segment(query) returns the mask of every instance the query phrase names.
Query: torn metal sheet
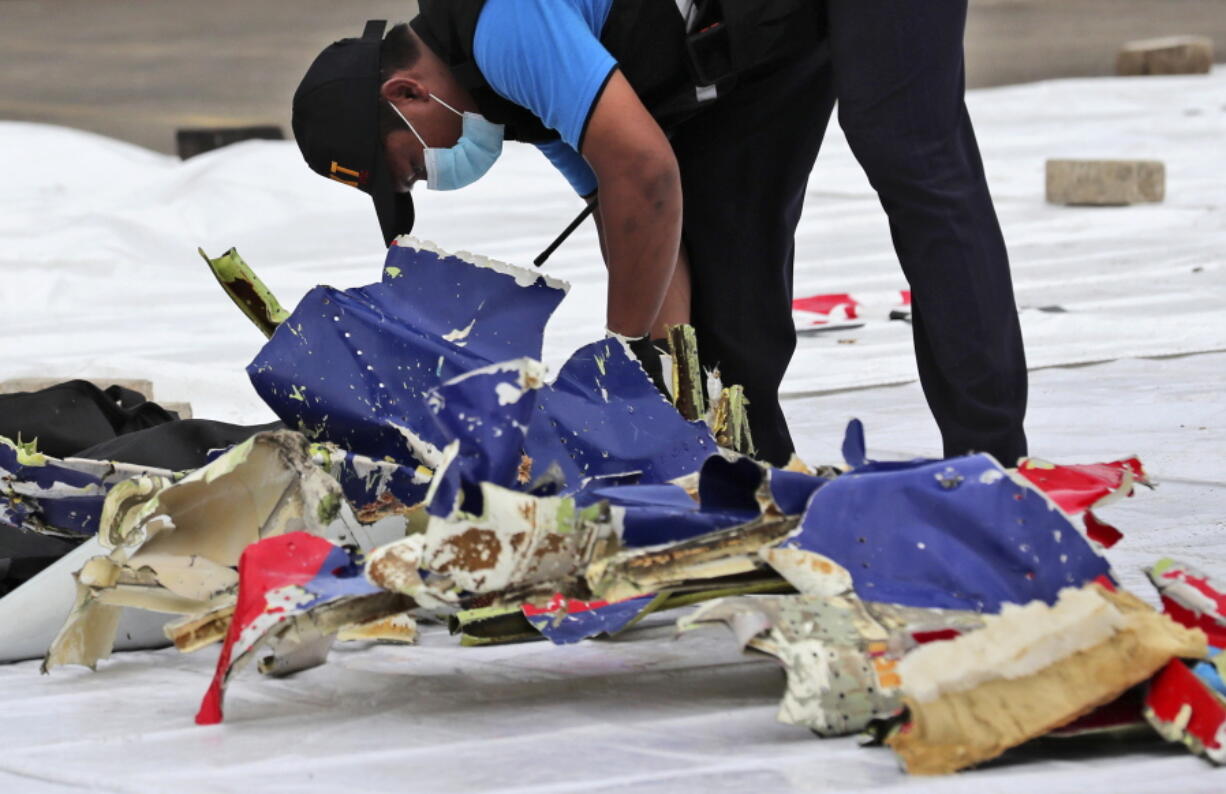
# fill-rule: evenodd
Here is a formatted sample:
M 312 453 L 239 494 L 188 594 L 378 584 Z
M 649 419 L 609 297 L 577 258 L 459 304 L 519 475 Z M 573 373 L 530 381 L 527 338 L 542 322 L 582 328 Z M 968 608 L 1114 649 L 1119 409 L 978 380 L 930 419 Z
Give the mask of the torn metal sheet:
M 774 577 L 739 577 L 715 586 L 708 584 L 693 588 L 667 591 L 621 602 L 582 601 L 557 594 L 542 605 L 529 604 L 486 607 L 462 611 L 448 617 L 452 634 L 461 634 L 461 645 L 484 645 L 547 639 L 556 644 L 570 644 L 586 638 L 614 635 L 631 627 L 648 614 L 679 608 L 715 599 L 742 595 L 790 592 L 790 586 Z
M 532 412 L 530 423 L 509 411 L 490 411 L 490 401 L 510 393 L 511 384 L 486 392 L 474 372 L 512 360 L 539 359 L 544 324 L 565 293 L 565 285 L 529 271 L 467 255 L 448 255 L 412 239 L 403 239 L 389 251 L 382 283 L 344 291 L 320 287 L 308 294 L 247 369 L 257 390 L 283 421 L 311 437 L 372 458 L 437 468 L 447 443 L 469 432 L 478 433 L 458 452 L 461 462 L 496 448 L 512 450 L 514 437 L 528 433 L 515 457 L 529 468 L 516 472 L 531 484 L 546 475 L 573 492 L 588 478 L 637 471 L 644 482 L 662 482 L 696 470 L 716 445 L 703 424 L 686 422 L 654 388 L 640 366 L 608 339 L 581 348 L 562 369 L 554 383 L 513 402 Z M 447 410 L 446 402 L 466 401 L 471 411 Z M 439 389 L 452 392 L 439 411 Z
M 234 602 L 227 602 L 200 613 L 190 614 L 167 623 L 164 627 L 165 637 L 172 642 L 179 651 L 186 653 L 195 651 L 224 639 L 234 612 L 235 606 Z
M 398 615 L 413 606 L 411 599 L 384 591 L 368 582 L 363 574 L 364 562 L 359 553 L 300 531 L 260 540 L 244 550 L 239 563 L 239 585 L 235 609 L 211 684 L 196 716 L 197 724 L 214 724 L 222 721 L 224 692 L 230 679 L 264 646 L 272 646 L 272 652 L 261 660 L 261 670 L 283 675 L 321 662 L 336 632 L 347 625 Z
M 894 671 L 896 662 L 884 657 L 889 633 L 866 613 L 862 603 L 853 597 L 786 596 L 760 599 L 725 599 L 708 605 L 678 625 L 683 630 L 703 622 L 726 622 L 741 644 L 777 657 L 787 672 L 787 686 L 777 718 L 782 722 L 805 726 L 823 736 L 837 736 L 862 730 L 871 720 L 891 716 L 899 710 L 898 677 Z
M 668 326 L 667 333 L 667 343 L 670 350 L 673 402 L 681 416 L 689 421 L 701 419 L 706 415 L 705 394 L 705 382 L 698 356 L 696 336 L 693 326 L 685 324 Z
M 216 259 L 208 257 L 201 248 L 197 251 L 209 265 L 212 272 L 228 296 L 267 338 L 271 337 L 277 328 L 289 315 L 272 293 L 239 255 L 233 247 Z
M 658 392 L 639 363 L 628 356 L 622 344 L 615 339 L 606 339 L 579 348 L 561 369 L 555 381 L 538 393 L 538 408 L 528 432 L 525 451 L 534 462 L 534 476 L 553 462 L 561 468 L 568 490 L 575 490 L 588 479 L 638 472 L 640 483 L 663 483 L 698 470 L 705 459 L 718 451 L 715 440 L 704 423 L 684 420 L 673 405 Z
M 311 289 L 247 368 L 257 392 L 288 426 L 300 429 L 313 440 L 326 441 L 372 458 L 432 466 L 446 442 L 425 399 L 429 390 L 448 380 L 490 364 L 523 357 L 540 359 L 544 324 L 564 296 L 568 286 L 541 274 L 464 253 L 451 255 L 423 242 L 404 237 L 388 250 L 381 283 L 346 290 L 318 287 Z
M 1109 563 L 1095 551 L 1067 516 L 1026 480 L 1007 471 L 989 456 L 982 454 L 944 460 L 889 463 L 867 462 L 862 440 L 855 423 L 849 430 L 844 452 L 854 469 L 814 491 L 797 533 L 781 546 L 819 553 L 850 571 L 856 592 L 864 599 L 912 606 L 996 612 L 1006 603 L 1025 603 L 1037 599 L 1052 603 L 1062 588 L 1080 585 L 1111 573 Z
M 826 481 L 822 478 L 774 469 L 746 458 L 730 459 L 716 455 L 706 460 L 697 476 L 686 479 L 685 487 L 676 484 L 638 485 L 592 483 L 575 497 L 582 506 L 600 500 L 608 500 L 614 523 L 620 528 L 623 547 L 644 547 L 697 537 L 702 534 L 749 522 L 761 515 L 799 515 L 813 492 Z
M 705 433 L 700 424 L 685 422 L 653 388 L 640 367 L 625 356 L 620 347 L 601 344 L 580 350 L 552 388 L 542 385 L 540 365 L 528 358 L 483 367 L 432 389 L 428 397 L 443 439 L 449 442 L 441 454 L 427 499 L 430 516 L 424 533 L 387 546 L 371 555 L 371 580 L 437 608 L 456 608 L 471 594 L 499 593 L 510 599 L 558 590 L 569 594 L 588 562 L 616 548 L 619 540 L 606 503 L 598 499 L 581 502 L 570 496 L 538 496 L 519 489 L 533 489 L 538 480 L 524 483 L 523 448 L 536 466 L 547 461 L 549 471 L 562 457 L 581 478 L 607 467 L 656 479 L 695 469 L 708 454 L 701 443 Z M 641 422 L 643 443 L 629 447 L 613 423 L 621 409 L 633 414 L 636 403 L 645 405 L 631 422 Z M 558 455 L 524 440 L 525 427 L 549 423 L 543 434 L 551 437 Z M 602 383 L 599 399 L 593 399 L 592 385 Z M 621 446 L 595 453 L 607 441 Z M 642 394 L 627 393 L 628 384 Z M 757 482 L 764 477 L 755 467 Z M 680 430 L 680 440 L 669 428 Z M 591 363 L 591 372 L 580 374 Z
M 926 645 L 905 656 L 899 666 L 909 721 L 887 740 L 912 774 L 945 774 L 994 758 L 1009 748 L 1062 726 L 1112 700 L 1147 678 L 1173 658 L 1201 658 L 1207 651 L 1203 632 L 1181 626 L 1129 594 L 1094 584 L 1062 591 L 1054 607 L 1037 600 L 1024 606 L 1009 604 L 997 616 L 984 616 L 985 628 L 947 642 Z
M 748 420 L 749 401 L 744 394 L 743 385 L 734 385 L 721 389 L 712 413 L 711 424 L 712 432 L 720 446 L 747 455 L 755 455 L 756 451 Z
M 606 501 L 610 507 L 610 514 L 626 547 L 638 547 L 661 544 L 693 537 L 741 523 L 754 518 L 754 512 L 746 516 L 741 513 L 705 510 L 682 488 L 672 484 L 626 485 L 594 483 L 576 495 L 577 503 L 585 505 Z
M 818 596 L 839 596 L 854 592 L 853 581 L 850 573 L 844 567 L 822 555 L 801 549 L 782 547 L 768 547 L 759 551 L 759 557 L 791 584 L 800 594 Z
M 355 641 L 371 641 L 396 644 L 415 644 L 418 637 L 417 621 L 407 612 L 351 624 L 341 628 L 335 637 L 339 642 Z
M 1139 459 L 1135 457 L 1108 463 L 1069 465 L 1056 465 L 1034 458 L 1019 460 L 1017 472 L 1041 490 L 1063 510 L 1071 516 L 1082 514 L 1087 537 L 1104 548 L 1112 548 L 1123 536 L 1119 530 L 1099 518 L 1091 509 L 1105 506 L 1120 499 L 1132 496 L 1137 483 L 1151 485 Z
M 132 607 L 176 614 L 193 614 L 213 610 L 231 601 L 238 580 L 234 568 L 244 547 L 260 539 L 292 531 L 322 532 L 337 514 L 341 498 L 339 485 L 313 463 L 305 438 L 290 431 L 259 433 L 176 483 L 155 475 L 128 479 L 114 486 L 104 505 L 97 539 L 111 554 L 89 558 L 77 574 L 77 601 L 43 661 L 44 672 L 63 664 L 93 665 L 110 654 L 122 608 Z
M 774 545 L 789 535 L 798 525 L 795 517 L 763 516 L 748 523 L 673 543 L 623 551 L 595 561 L 587 568 L 585 579 L 593 595 L 598 599 L 616 601 L 698 582 L 715 582 L 723 578 L 758 571 L 764 565 L 756 554 L 764 547 Z
M 448 616 L 448 624 L 451 635 L 459 634 L 461 647 L 470 647 L 540 640 L 544 638 L 526 618 L 520 604 L 501 604 L 461 610 Z
M 864 323 L 859 314 L 864 305 L 849 293 L 820 294 L 792 299 L 792 315 L 797 334 L 836 330 L 847 330 L 862 327 Z
M 602 554 L 617 541 L 604 503 L 577 509 L 573 497 L 536 497 L 483 482 L 478 485 L 481 514 L 458 511 L 447 517 L 431 516 L 424 533 L 383 546 L 371 554 L 367 573 L 371 581 L 388 590 L 414 596 L 424 605 L 455 608 L 470 594 L 506 593 L 509 600 L 542 592 L 569 591 L 590 560 Z
M 81 539 L 96 533 L 103 503 L 109 490 L 117 483 L 140 475 L 172 477 L 172 472 L 145 466 L 77 458 L 58 459 L 37 452 L 34 443 L 17 443 L 0 435 L 0 532 L 6 527 L 61 537 Z
M 446 466 L 439 462 L 429 504 L 431 514 L 443 516 L 458 508 L 471 512 L 481 508 L 464 502 L 479 495 L 476 484 L 484 482 L 537 494 L 574 492 L 589 481 L 633 476 L 638 482 L 659 483 L 697 470 L 715 448 L 703 424 L 686 421 L 657 393 L 638 363 L 628 359 L 620 346 L 601 343 L 583 348 L 570 359 L 553 385 L 544 383 L 544 367 L 532 359 L 522 358 L 483 367 L 433 388 L 427 398 L 444 441 L 459 444 Z
M 559 593 L 540 607 L 525 603 L 522 608 L 523 614 L 532 626 L 555 644 L 570 644 L 586 638 L 604 635 L 611 636 L 628 628 L 647 614 L 655 603 L 667 597 L 663 595 L 646 595 L 615 602 L 569 599 Z
M 709 458 L 700 471 L 697 487 L 697 498 L 704 510 L 742 515 L 747 519 L 761 515 L 767 516 L 800 515 L 812 494 L 826 482 L 823 478 L 781 470 L 745 457 L 728 454 Z
M 1165 612 L 1182 625 L 1199 628 L 1209 637 L 1210 644 L 1216 647 L 1226 647 L 1226 587 L 1208 575 L 1191 566 L 1165 557 L 1146 570 L 1148 577 L 1159 592 Z
M 1192 752 L 1205 758 L 1216 765 L 1226 764 L 1226 701 L 1180 659 L 1173 659 L 1151 679 L 1145 698 L 1144 717 L 1166 741 L 1183 743 Z
M 914 608 L 865 602 L 849 592 L 842 595 L 804 595 L 722 599 L 711 603 L 678 622 L 679 630 L 686 631 L 705 623 L 722 622 L 732 630 L 739 644 L 777 657 L 786 670 L 788 683 L 777 718 L 782 722 L 806 727 L 823 736 L 837 736 L 862 731 L 874 720 L 891 718 L 901 710 L 901 679 L 897 671 L 900 649 L 914 647 L 916 636 L 946 633 L 953 637 L 982 627 L 982 617 L 968 612 Z
M 423 507 L 433 473 L 430 469 L 420 465 L 405 465 L 384 460 L 379 460 L 341 449 L 332 444 L 318 443 L 311 446 L 312 459 L 339 483 L 344 497 L 351 507 L 355 518 L 363 524 L 370 524 L 392 516 L 408 517 Z
M 440 385 L 429 392 L 428 401 L 440 430 L 440 437 L 447 443 L 446 454 L 436 470 L 427 498 L 427 508 L 432 516 L 447 517 L 458 510 L 470 513 L 482 513 L 480 484 L 489 484 L 516 490 L 531 490 L 532 471 L 523 472 L 525 437 L 535 412 L 537 391 L 543 386 L 544 366 L 532 359 L 522 358 L 480 368 Z
M 0 600 L 0 663 L 44 658 L 66 616 L 71 610 L 77 595 L 77 585 L 73 576 L 90 558 L 107 554 L 109 550 L 101 546 L 96 537 L 91 537 L 64 556 Z M 115 650 L 128 650 L 161 647 L 167 643 L 162 628 L 166 615 L 139 610 L 125 610 L 118 622 L 115 634 Z
M 1131 496 L 1137 483 L 1148 485 L 1150 481 L 1139 459 L 1134 457 L 1107 463 L 1068 465 L 1053 464 L 1036 458 L 1026 458 L 1019 461 L 1017 469 L 1019 474 L 1034 484 L 1071 516 L 1096 507 L 1102 507 L 1114 501 Z

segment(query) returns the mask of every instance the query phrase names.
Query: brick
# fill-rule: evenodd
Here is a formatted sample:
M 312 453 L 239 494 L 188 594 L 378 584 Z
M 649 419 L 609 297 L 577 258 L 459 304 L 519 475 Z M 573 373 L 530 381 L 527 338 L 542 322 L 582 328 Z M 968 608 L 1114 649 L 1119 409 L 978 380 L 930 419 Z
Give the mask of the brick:
M 168 411 L 176 412 L 181 420 L 192 419 L 193 415 L 192 409 L 189 402 L 157 401 L 159 405 Z
M 1201 36 L 1173 36 L 1129 42 L 1117 55 L 1116 74 L 1123 76 L 1193 74 L 1206 74 L 1211 70 L 1214 60 L 1213 43 L 1211 39 Z
M 1053 159 L 1046 162 L 1046 194 L 1048 202 L 1058 204 L 1111 206 L 1163 201 L 1165 194 L 1165 170 L 1163 162 L 1135 160 L 1065 160 Z

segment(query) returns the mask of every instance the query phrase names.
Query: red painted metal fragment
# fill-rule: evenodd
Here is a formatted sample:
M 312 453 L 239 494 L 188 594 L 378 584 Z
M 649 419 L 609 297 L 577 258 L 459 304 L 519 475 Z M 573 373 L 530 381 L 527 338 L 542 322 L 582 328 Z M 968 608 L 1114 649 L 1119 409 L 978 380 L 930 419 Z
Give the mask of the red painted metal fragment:
M 912 637 L 918 645 L 922 645 L 931 642 L 950 640 L 954 639 L 962 635 L 962 631 L 952 628 L 927 631 L 916 631 L 912 632 Z
M 1147 483 L 1148 479 L 1138 458 L 1132 458 L 1106 463 L 1071 465 L 1057 465 L 1029 458 L 1021 461 L 1016 471 L 1049 496 L 1065 512 L 1074 515 L 1086 510 L 1126 489 L 1124 495 L 1131 495 L 1133 482 Z
M 1204 631 L 1211 646 L 1221 648 L 1226 648 L 1226 629 L 1216 617 L 1197 612 L 1184 606 L 1167 595 L 1162 595 L 1161 599 L 1164 613 L 1179 624 L 1191 628 L 1198 628 Z
M 1102 521 L 1092 511 L 1088 510 L 1083 514 L 1083 520 L 1089 539 L 1098 543 L 1105 548 L 1110 548 L 1117 544 L 1123 537 L 1123 533 L 1113 526 Z
M 611 602 L 604 600 L 584 601 L 566 598 L 562 593 L 555 593 L 547 603 L 542 606 L 538 606 L 528 603 L 523 604 L 521 608 L 524 615 L 530 617 L 555 613 L 561 611 L 571 614 L 598 609 L 608 606 Z
M 828 316 L 826 320 L 816 319 L 812 324 L 822 324 L 830 319 L 849 320 L 858 318 L 858 309 L 860 305 L 849 293 L 823 294 L 800 298 L 793 300 L 793 309 Z M 831 317 L 837 312 L 839 316 Z
M 229 675 L 235 646 L 244 630 L 261 620 L 277 620 L 276 614 L 286 611 L 266 601 L 269 592 L 284 587 L 309 583 L 319 572 L 321 563 L 336 546 L 325 539 L 302 532 L 291 533 L 264 539 L 247 547 L 241 555 L 239 563 L 239 584 L 236 606 L 212 680 L 195 718 L 197 725 L 219 724 L 223 718 L 222 704 L 226 679 Z
M 1201 629 L 1207 635 L 1209 643 L 1215 647 L 1226 647 L 1226 589 L 1211 577 L 1191 566 L 1168 558 L 1160 561 L 1146 571 L 1155 587 L 1159 590 L 1165 613 L 1181 625 Z
M 1219 765 L 1226 762 L 1226 704 L 1183 662 L 1177 659 L 1171 661 L 1151 679 L 1145 701 L 1144 713 L 1147 720 L 1167 741 L 1181 741 L 1196 753 Z

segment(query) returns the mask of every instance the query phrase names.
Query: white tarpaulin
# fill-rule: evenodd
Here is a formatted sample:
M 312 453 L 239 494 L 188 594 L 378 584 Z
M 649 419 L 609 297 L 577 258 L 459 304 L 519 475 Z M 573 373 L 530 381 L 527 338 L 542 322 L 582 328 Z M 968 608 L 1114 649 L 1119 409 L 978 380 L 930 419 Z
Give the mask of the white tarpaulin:
M 301 791 L 311 787 L 357 791 L 837 791 L 863 788 L 950 791 L 1226 791 L 1226 775 L 1177 747 L 1158 743 L 1026 745 L 988 768 L 945 779 L 907 779 L 887 749 L 859 749 L 853 739 L 823 740 L 774 720 L 784 680 L 773 660 L 742 656 L 718 630 L 672 639 L 670 614 L 617 641 L 466 649 L 438 628 L 425 628 L 421 647 L 333 651 L 329 665 L 285 680 L 241 676 L 230 689 L 227 723 L 202 729 L 191 722 L 215 661 L 215 649 L 184 657 L 173 650 L 119 654 L 98 668 L 38 676 L 36 662 L 0 667 L 0 791 Z M 1116 362 L 1033 373 L 1029 430 L 1032 454 L 1067 463 L 1138 455 L 1161 487 L 1103 511 L 1127 536 L 1109 555 L 1126 586 L 1154 601 L 1138 567 L 1169 553 L 1217 575 L 1226 574 L 1225 354 L 1145 359 L 1226 349 L 1226 71 L 1206 77 L 1076 80 L 973 92 L 969 101 L 1011 255 L 1031 366 Z M 292 143 L 251 142 L 182 162 L 89 134 L 33 124 L 0 122 L 0 377 L 110 375 L 151 379 L 161 400 L 191 400 L 197 417 L 247 423 L 272 420 L 242 371 L 263 340 L 223 295 L 195 250 L 238 250 L 288 307 L 317 282 L 345 288 L 378 280 L 383 253 L 369 198 L 310 174 Z M 935 455 L 940 442 L 917 385 L 882 387 L 914 379 L 909 326 L 885 320 L 889 304 L 863 328 L 804 338 L 785 383 L 787 410 L 803 457 L 833 463 L 847 417 L 863 418 L 874 457 Z M 440 244 L 526 265 L 582 206 L 534 149 L 510 146 L 487 178 L 459 194 L 418 193 L 417 234 Z M 890 247 L 885 216 L 835 127 L 814 171 L 797 243 L 796 293 L 887 293 L 906 287 Z M 1043 166 L 1047 157 L 1161 159 L 1167 166 L 1167 202 L 1123 208 L 1067 208 L 1043 203 Z M 590 223 L 556 253 L 546 270 L 574 284 L 546 333 L 546 360 L 555 368 L 576 347 L 603 335 L 604 275 Z

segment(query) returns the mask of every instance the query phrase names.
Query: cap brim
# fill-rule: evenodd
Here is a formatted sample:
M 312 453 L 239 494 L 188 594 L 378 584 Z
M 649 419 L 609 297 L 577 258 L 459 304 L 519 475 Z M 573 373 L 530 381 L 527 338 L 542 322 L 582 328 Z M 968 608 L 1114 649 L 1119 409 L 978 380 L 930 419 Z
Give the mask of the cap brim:
M 371 177 L 370 191 L 385 243 L 390 246 L 391 242 L 400 235 L 411 233 L 415 218 L 415 212 L 411 192 L 398 193 L 393 189 L 391 173 L 386 161 L 381 141 L 377 147 L 376 159 Z

